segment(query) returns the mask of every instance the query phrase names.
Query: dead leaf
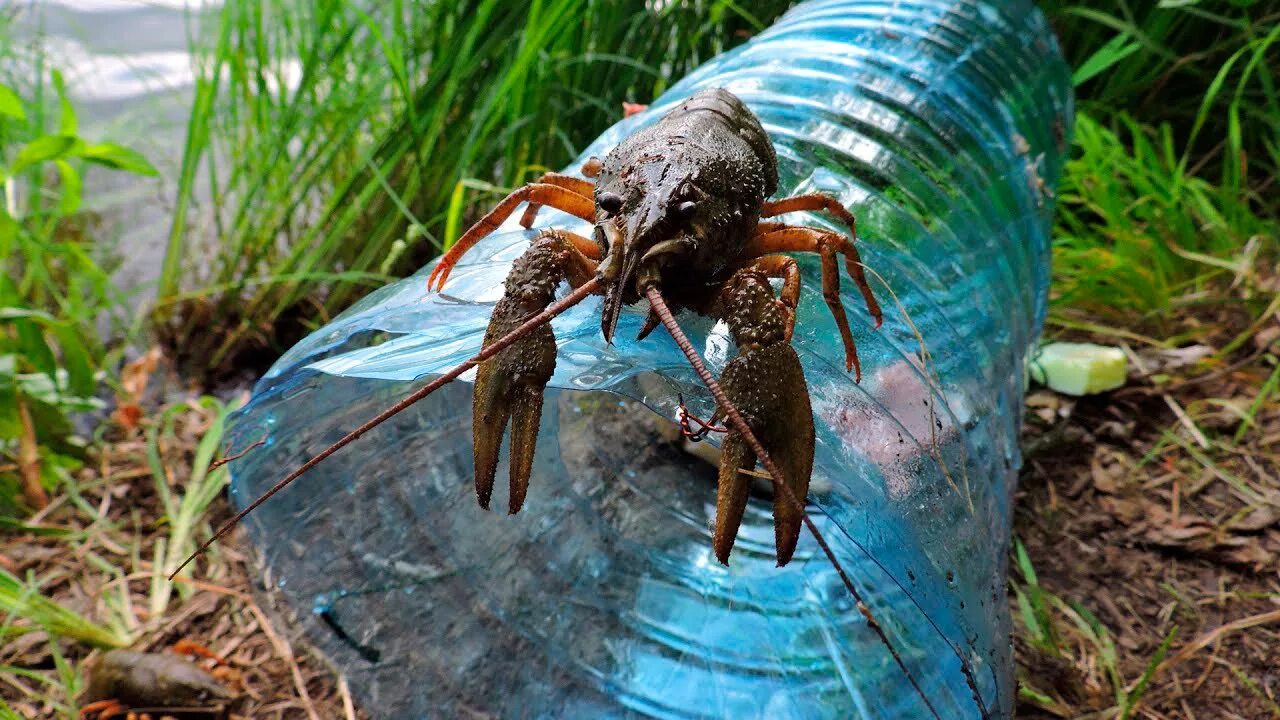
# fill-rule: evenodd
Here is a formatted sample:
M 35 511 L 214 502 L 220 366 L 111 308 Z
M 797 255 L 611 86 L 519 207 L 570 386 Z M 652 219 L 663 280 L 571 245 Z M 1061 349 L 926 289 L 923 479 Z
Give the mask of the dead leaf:
M 155 346 L 138 358 L 126 364 L 121 371 L 121 391 L 117 397 L 117 407 L 111 414 L 111 418 L 115 423 L 128 430 L 132 430 L 137 427 L 143 416 L 141 401 L 151 377 L 157 369 L 162 353 L 159 347 Z
M 1269 325 L 1259 330 L 1253 337 L 1252 342 L 1257 350 L 1262 351 L 1267 349 L 1280 340 L 1280 325 Z
M 1261 570 L 1274 564 L 1276 556 L 1261 545 L 1255 538 L 1249 538 L 1234 538 L 1222 552 L 1222 556 L 1226 561 L 1251 566 L 1257 571 Z
M 17 397 L 17 408 L 21 429 L 17 461 L 24 499 L 26 503 L 37 510 L 45 508 L 50 503 L 41 481 L 39 450 L 35 425 L 23 395 L 19 393 Z
M 154 346 L 143 355 L 124 366 L 121 372 L 121 384 L 126 400 L 136 403 L 144 392 L 148 384 L 150 376 L 154 373 L 162 356 L 162 352 L 158 346 Z
M 1144 509 L 1138 502 L 1111 496 L 1104 496 L 1099 499 L 1099 503 L 1104 510 L 1112 516 L 1124 523 L 1133 523 L 1144 516 Z
M 1214 354 L 1214 349 L 1206 345 L 1199 344 L 1190 346 L 1170 349 L 1146 350 L 1138 352 L 1146 369 L 1145 375 L 1165 373 L 1193 365 Z
M 1196 518 L 1188 519 L 1183 515 L 1184 522 L 1179 525 L 1153 526 L 1146 531 L 1145 536 L 1149 541 L 1166 546 L 1173 546 L 1186 545 L 1197 539 L 1212 535 L 1214 529 L 1206 521 Z
M 131 430 L 137 427 L 142 417 L 143 413 L 141 407 L 134 403 L 126 403 L 118 406 L 111 414 L 112 421 L 125 428 Z
M 1111 495 L 1117 494 L 1119 488 L 1116 469 L 1118 464 L 1114 462 L 1109 462 L 1108 454 L 1104 448 L 1100 446 L 1095 449 L 1091 464 L 1091 474 L 1094 486 L 1100 492 Z

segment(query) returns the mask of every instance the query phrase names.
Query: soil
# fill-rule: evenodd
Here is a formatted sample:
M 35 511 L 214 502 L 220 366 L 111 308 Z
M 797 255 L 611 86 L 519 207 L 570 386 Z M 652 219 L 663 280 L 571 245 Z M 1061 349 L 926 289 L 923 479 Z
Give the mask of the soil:
M 1253 427 L 1234 441 L 1241 419 L 1275 369 L 1275 344 L 1266 353 L 1265 336 L 1254 353 L 1232 366 L 1206 369 L 1202 363 L 1162 370 L 1170 377 L 1132 378 L 1129 386 L 1106 395 L 1073 401 L 1044 391 L 1029 395 L 1025 445 L 1029 448 L 1018 494 L 1015 533 L 1024 542 L 1040 585 L 1050 593 L 1088 610 L 1113 641 L 1118 680 L 1109 677 L 1106 644 L 1092 641 L 1066 613 L 1057 612 L 1058 652 L 1039 642 L 1026 621 L 1015 620 L 1020 682 L 1053 699 L 1051 703 L 1020 697 L 1020 717 L 1116 717 L 1116 684 L 1132 693 L 1141 689 L 1143 672 L 1153 673 L 1130 718 L 1280 718 L 1280 571 L 1280 402 L 1258 404 Z M 1160 647 L 1170 637 L 1161 662 Z

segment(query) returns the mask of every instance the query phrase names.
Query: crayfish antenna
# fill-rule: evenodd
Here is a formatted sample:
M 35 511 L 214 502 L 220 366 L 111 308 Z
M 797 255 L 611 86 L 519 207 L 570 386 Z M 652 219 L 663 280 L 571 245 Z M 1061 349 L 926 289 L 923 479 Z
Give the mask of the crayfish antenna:
M 658 287 L 651 284 L 646 286 L 644 291 L 652 309 L 672 336 L 675 342 L 715 399 L 729 427 L 737 433 L 764 466 L 777 493 L 796 510 L 857 604 L 857 608 L 892 656 L 896 663 L 936 720 L 942 719 L 927 695 L 914 677 L 863 599 L 861 594 L 808 514 L 780 471 L 738 410 L 731 402 L 671 313 Z
M 352 431 L 308 460 L 219 527 L 214 535 L 183 561 L 168 577 L 171 581 L 178 573 L 237 525 L 250 513 L 299 477 L 342 448 L 358 439 L 364 434 L 456 379 L 466 371 L 505 349 L 539 326 L 543 325 L 597 291 L 603 284 L 603 280 L 597 275 L 563 298 L 555 302 L 485 348 L 476 355 L 443 374 Z

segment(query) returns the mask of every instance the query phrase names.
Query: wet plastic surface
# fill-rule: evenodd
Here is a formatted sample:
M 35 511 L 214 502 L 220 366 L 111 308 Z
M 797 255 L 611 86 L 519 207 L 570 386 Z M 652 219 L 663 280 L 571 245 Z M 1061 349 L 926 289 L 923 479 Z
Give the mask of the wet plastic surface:
M 477 508 L 472 481 L 469 383 L 455 383 L 336 454 L 264 506 L 248 522 L 272 578 L 298 610 L 310 634 L 347 675 L 359 700 L 374 717 L 686 717 L 909 718 L 930 716 L 807 532 L 791 565 L 775 568 L 769 499 L 753 498 L 729 567 L 716 563 L 709 543 L 715 507 L 715 466 L 668 438 L 679 392 L 704 417 L 712 404 L 672 341 L 660 331 L 637 344 L 641 308 L 627 309 L 612 347 L 599 336 L 599 300 L 593 297 L 553 322 L 560 347 L 526 506 L 516 517 Z M 1014 698 L 1005 575 L 1010 506 L 1017 471 L 1024 356 L 1038 337 L 1046 300 L 1051 196 L 1071 130 L 1070 77 L 1043 17 L 1029 3 L 827 1 L 802 4 L 746 46 L 713 60 L 638 115 L 609 130 L 582 156 L 602 155 L 626 134 L 702 87 L 726 86 L 756 111 L 779 151 L 783 195 L 818 190 L 833 193 L 858 215 L 861 250 L 886 313 L 883 328 L 874 329 L 851 282 L 843 290 L 864 367 L 861 385 L 844 371 L 838 334 L 817 290 L 817 259 L 802 259 L 805 282 L 795 340 L 813 398 L 818 444 L 809 509 L 942 718 L 1006 717 Z M 380 290 L 287 353 L 262 381 L 229 436 L 232 450 L 266 436 L 267 444 L 232 463 L 234 501 L 243 505 L 301 462 L 426 380 L 476 353 L 506 270 L 534 233 L 518 229 L 514 220 L 471 252 L 440 295 L 426 292 L 425 272 Z M 717 371 L 733 351 L 730 339 L 706 319 L 685 314 L 680 321 Z M 581 222 L 545 209 L 538 224 L 582 229 Z M 822 216 L 797 215 L 787 221 L 835 227 Z

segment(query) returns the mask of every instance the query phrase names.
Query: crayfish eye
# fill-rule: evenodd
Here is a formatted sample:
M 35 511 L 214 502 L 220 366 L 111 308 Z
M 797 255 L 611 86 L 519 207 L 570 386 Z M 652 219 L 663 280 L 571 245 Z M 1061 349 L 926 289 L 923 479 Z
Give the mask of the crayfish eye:
M 677 213 L 680 218 L 686 221 L 692 220 L 695 216 L 697 211 L 697 203 L 694 201 L 684 201 L 677 206 Z
M 609 192 L 603 192 L 597 198 L 597 203 L 600 208 L 611 215 L 616 213 L 622 209 L 623 203 L 623 199 L 617 193 Z

